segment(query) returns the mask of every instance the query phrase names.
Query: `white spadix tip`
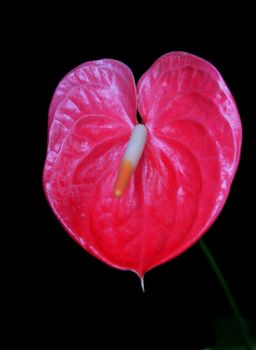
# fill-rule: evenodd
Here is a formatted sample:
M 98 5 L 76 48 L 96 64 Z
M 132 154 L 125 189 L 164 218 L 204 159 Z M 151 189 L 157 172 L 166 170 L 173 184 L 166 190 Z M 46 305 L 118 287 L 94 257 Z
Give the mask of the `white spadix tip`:
M 124 155 L 123 159 L 131 162 L 134 168 L 135 169 L 142 155 L 145 146 L 147 134 L 147 130 L 145 126 L 141 124 L 137 124 L 134 128 L 131 135 L 127 148 Z
M 147 134 L 147 130 L 145 126 L 141 124 L 137 124 L 134 128 L 127 146 L 126 150 L 122 159 L 114 188 L 114 195 L 120 198 L 128 184 L 131 177 L 142 155 L 146 142 Z

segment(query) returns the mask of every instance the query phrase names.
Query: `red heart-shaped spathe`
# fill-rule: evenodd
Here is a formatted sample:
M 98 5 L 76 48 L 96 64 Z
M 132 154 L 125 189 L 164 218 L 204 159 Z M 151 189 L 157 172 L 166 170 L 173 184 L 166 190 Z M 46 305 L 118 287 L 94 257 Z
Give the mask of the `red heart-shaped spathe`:
M 49 133 L 47 157 L 44 170 L 44 188 L 49 202 L 56 215 L 69 234 L 86 250 L 104 262 L 117 268 L 133 270 L 141 276 L 148 270 L 173 258 L 189 247 L 203 235 L 219 214 L 227 198 L 239 160 L 242 134 L 239 116 L 235 103 L 228 88 L 217 70 L 208 62 L 191 54 L 180 52 L 173 52 L 160 57 L 139 81 L 137 91 L 132 74 L 128 67 L 117 61 L 108 59 L 84 63 L 65 76 L 56 89 L 49 111 Z M 136 98 L 142 119 L 148 131 L 147 141 L 142 158 L 123 196 L 119 199 L 112 194 L 120 163 L 132 130 L 136 123 Z

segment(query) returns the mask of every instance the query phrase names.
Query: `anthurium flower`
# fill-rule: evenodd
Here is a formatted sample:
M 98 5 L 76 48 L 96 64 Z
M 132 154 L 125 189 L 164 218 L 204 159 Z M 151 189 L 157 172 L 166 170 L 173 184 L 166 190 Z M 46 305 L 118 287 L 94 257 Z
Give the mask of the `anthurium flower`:
M 141 278 L 149 270 L 179 255 L 202 237 L 217 218 L 227 198 L 239 161 L 242 135 L 240 119 L 234 99 L 219 72 L 207 61 L 194 55 L 183 52 L 171 52 L 159 58 L 141 78 L 136 86 L 132 72 L 126 65 L 116 60 L 106 59 L 84 63 L 67 74 L 58 85 L 50 105 L 49 118 L 48 146 L 43 178 L 45 192 L 51 208 L 67 232 L 87 251 L 102 261 L 116 268 L 135 271 Z M 137 108 L 142 118 L 142 125 L 137 122 Z

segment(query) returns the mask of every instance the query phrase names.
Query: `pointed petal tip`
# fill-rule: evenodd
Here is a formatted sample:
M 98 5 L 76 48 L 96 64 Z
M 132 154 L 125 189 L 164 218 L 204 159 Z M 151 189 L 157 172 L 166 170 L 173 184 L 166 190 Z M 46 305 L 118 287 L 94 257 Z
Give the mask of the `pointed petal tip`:
M 133 272 L 139 277 L 142 291 L 143 291 L 144 294 L 145 292 L 144 277 L 144 274 L 142 274 L 135 270 L 130 270 Z
M 141 286 L 143 293 L 145 293 L 144 279 L 144 275 L 142 276 L 140 276 Z

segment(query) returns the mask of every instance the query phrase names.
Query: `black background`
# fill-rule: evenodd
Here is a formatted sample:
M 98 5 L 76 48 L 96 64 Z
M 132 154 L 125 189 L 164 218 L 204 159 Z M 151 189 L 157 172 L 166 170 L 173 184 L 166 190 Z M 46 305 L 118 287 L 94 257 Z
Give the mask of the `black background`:
M 112 58 L 122 61 L 131 68 L 137 81 L 156 59 L 165 53 L 175 50 L 191 52 L 208 60 L 220 71 L 236 99 L 243 126 L 243 144 L 241 160 L 227 203 L 217 220 L 205 236 L 205 240 L 219 264 L 228 282 L 243 316 L 252 320 L 256 319 L 255 288 L 255 252 L 254 237 L 256 232 L 255 215 L 255 205 L 252 192 L 255 188 L 255 92 L 252 88 L 253 82 L 253 65 L 255 61 L 255 54 L 247 50 L 244 44 L 222 45 L 194 45 L 182 41 L 177 45 L 170 45 L 171 40 L 162 45 L 155 42 L 147 45 L 121 45 L 119 41 L 90 46 L 86 44 L 86 37 L 83 44 L 63 45 L 56 37 L 33 54 L 33 60 L 37 61 L 36 88 L 34 95 L 35 113 L 31 119 L 30 143 L 33 156 L 31 176 L 31 211 L 28 249 L 29 257 L 26 269 L 28 280 L 23 283 L 24 293 L 28 297 L 24 308 L 32 311 L 29 315 L 33 329 L 38 335 L 38 339 L 47 343 L 81 340 L 85 345 L 92 340 L 94 345 L 117 346 L 120 350 L 124 346 L 153 346 L 158 349 L 170 348 L 175 349 L 198 349 L 215 344 L 215 338 L 213 321 L 218 316 L 232 314 L 219 285 L 199 247 L 196 245 L 177 258 L 147 273 L 145 277 L 145 295 L 141 290 L 139 280 L 133 273 L 116 270 L 102 263 L 90 255 L 74 242 L 62 228 L 49 207 L 43 194 L 41 177 L 46 153 L 48 108 L 55 88 L 60 80 L 67 72 L 85 61 L 106 58 Z

